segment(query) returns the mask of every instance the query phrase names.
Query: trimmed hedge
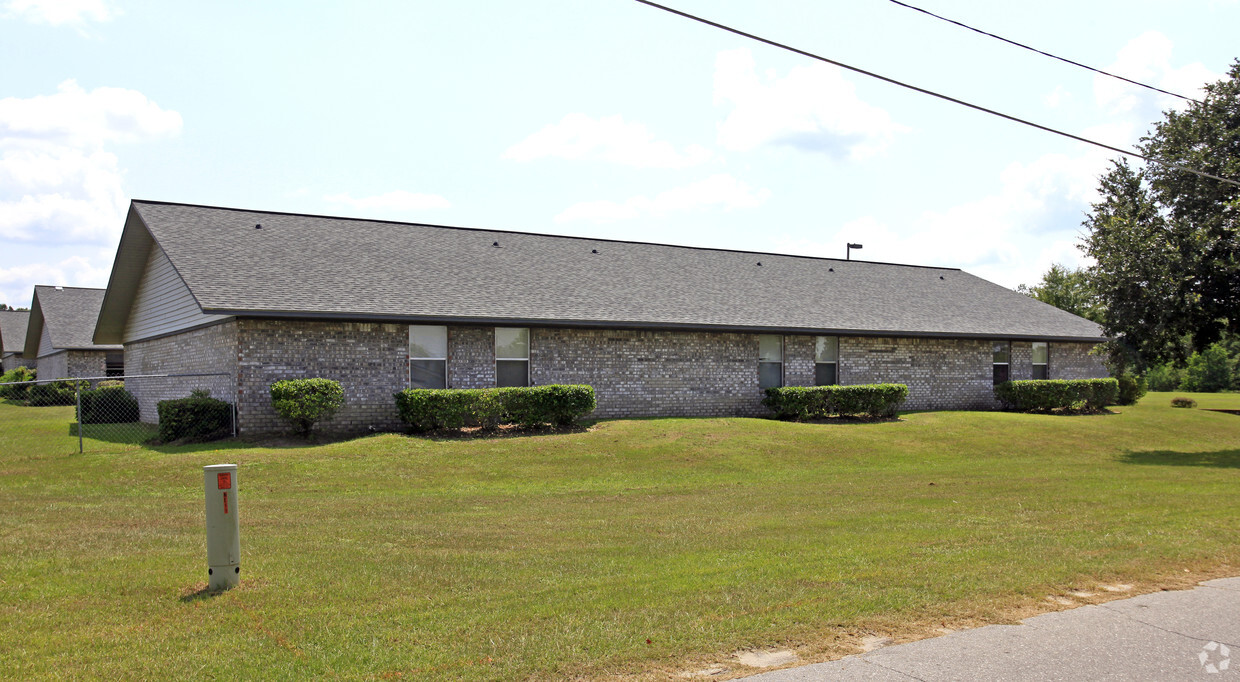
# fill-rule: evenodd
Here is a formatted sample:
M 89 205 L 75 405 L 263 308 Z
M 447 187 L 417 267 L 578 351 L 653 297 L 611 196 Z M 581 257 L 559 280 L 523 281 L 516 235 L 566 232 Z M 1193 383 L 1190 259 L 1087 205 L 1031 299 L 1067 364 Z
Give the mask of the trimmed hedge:
M 43 384 L 36 384 L 31 386 L 27 395 L 27 405 L 32 406 L 60 406 L 75 405 L 77 401 L 75 382 L 62 380 Z M 86 382 L 80 382 L 83 388 L 87 387 Z
M 1117 378 L 1118 384 L 1118 394 L 1116 404 L 1125 406 L 1134 405 L 1146 394 L 1147 390 L 1146 381 L 1144 377 L 1136 377 L 1129 375 L 1122 375 Z
M 112 385 L 81 392 L 80 400 L 81 406 L 77 421 L 84 424 L 126 423 L 139 421 L 139 406 L 136 398 L 121 386 Z
M 1119 382 L 1113 378 L 1101 379 L 1069 380 L 1025 380 L 1004 382 L 994 387 L 994 394 L 1006 407 L 1024 412 L 1049 412 L 1053 410 L 1088 411 L 1098 411 L 1109 405 L 1116 404 L 1119 391 Z
M 1173 397 L 1170 403 L 1172 408 L 1197 408 L 1197 402 L 1191 398 L 1185 397 Z
M 777 418 L 787 420 L 803 420 L 813 418 L 825 418 L 833 415 L 844 416 L 863 416 L 873 418 L 895 417 L 899 405 L 908 398 L 908 386 L 901 384 L 841 385 L 805 387 L 776 387 L 765 389 L 766 396 L 762 402 Z
M 275 412 L 291 423 L 296 433 L 308 437 L 316 423 L 329 419 L 344 403 L 344 392 L 339 382 L 323 378 L 301 379 L 276 381 L 270 385 L 270 394 Z
M 231 436 L 232 404 L 210 397 L 206 390 L 196 390 L 189 397 L 159 401 L 157 405 L 159 428 L 159 440 L 165 443 L 176 441 L 204 441 Z
M 396 393 L 395 397 L 400 418 L 415 432 L 478 425 L 484 428 L 492 428 L 501 424 L 515 424 L 526 428 L 547 424 L 567 426 L 596 408 L 595 390 L 589 385 L 548 385 L 547 386 L 480 389 L 409 389 Z

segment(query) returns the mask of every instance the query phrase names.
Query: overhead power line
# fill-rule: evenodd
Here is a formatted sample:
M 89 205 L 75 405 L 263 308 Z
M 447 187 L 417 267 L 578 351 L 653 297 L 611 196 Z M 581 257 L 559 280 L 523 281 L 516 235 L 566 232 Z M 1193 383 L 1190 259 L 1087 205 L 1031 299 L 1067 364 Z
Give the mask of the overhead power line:
M 1027 126 L 1148 162 L 1237 186 L 1240 182 L 1201 171 L 1086 138 L 994 110 L 853 66 L 769 39 L 647 0 L 635 0 L 636 2 L 756 41 L 901 87 Z
M 1198 100 L 1118 75 L 1068 59 L 974 27 L 898 0 L 888 0 L 895 4 L 930 16 L 935 18 L 1015 46 L 1106 76 L 1126 82 L 1137 86 L 1193 102 L 1198 102 Z

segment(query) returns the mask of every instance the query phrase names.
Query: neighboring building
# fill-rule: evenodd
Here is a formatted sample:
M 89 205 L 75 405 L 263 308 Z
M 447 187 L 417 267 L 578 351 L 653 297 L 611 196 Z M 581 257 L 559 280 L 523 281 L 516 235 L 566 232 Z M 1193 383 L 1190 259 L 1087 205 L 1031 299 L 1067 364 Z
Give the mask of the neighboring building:
M 30 311 L 15 311 L 5 310 L 0 312 L 0 368 L 5 373 L 20 366 L 36 367 L 35 357 L 27 357 L 24 353 L 27 328 L 30 315 Z
M 123 346 L 119 344 L 97 344 L 92 340 L 105 290 L 100 289 L 52 286 L 36 286 L 24 343 L 24 356 L 37 358 L 38 379 L 120 376 L 124 374 L 124 359 Z
M 993 382 L 1003 379 L 1105 377 L 1103 363 L 1089 351 L 1104 338 L 1098 325 L 959 270 L 519 233 L 137 201 L 131 204 L 94 338 L 100 344 L 123 344 L 129 373 L 222 372 L 232 377 L 211 390 L 237 405 L 241 433 L 284 429 L 270 406 L 268 385 L 278 379 L 322 376 L 342 382 L 347 405 L 326 427 L 337 431 L 400 428 L 392 394 L 409 386 L 482 387 L 517 384 L 586 383 L 596 388 L 599 417 L 666 415 L 762 415 L 762 386 L 898 382 L 910 385 L 907 409 L 994 409 Z M 155 400 L 176 396 L 136 390 L 145 420 L 153 420 Z

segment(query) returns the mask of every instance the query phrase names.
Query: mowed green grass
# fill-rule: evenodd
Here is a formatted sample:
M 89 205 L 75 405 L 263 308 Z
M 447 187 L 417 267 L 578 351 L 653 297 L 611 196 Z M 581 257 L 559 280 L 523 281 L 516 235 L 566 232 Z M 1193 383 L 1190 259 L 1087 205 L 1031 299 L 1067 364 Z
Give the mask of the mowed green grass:
M 691 666 L 748 647 L 809 644 L 880 623 L 994 614 L 1069 587 L 1108 581 L 1142 582 L 1185 571 L 1219 571 L 1240 563 L 1240 415 L 1168 407 L 1171 394 L 1151 394 L 1138 406 L 1088 418 L 957 412 L 910 413 L 893 423 L 797 424 L 751 419 L 669 419 L 602 422 L 586 433 L 439 442 L 391 434 L 319 446 L 267 448 L 239 442 L 106 453 L 78 455 L 68 427 L 73 408 L 0 408 L 0 677 L 462 679 L 608 677 Z M 215 596 L 200 593 L 206 581 L 202 465 L 238 463 L 243 562 L 241 588 Z M 1196 396 L 1202 407 L 1240 408 L 1240 395 Z

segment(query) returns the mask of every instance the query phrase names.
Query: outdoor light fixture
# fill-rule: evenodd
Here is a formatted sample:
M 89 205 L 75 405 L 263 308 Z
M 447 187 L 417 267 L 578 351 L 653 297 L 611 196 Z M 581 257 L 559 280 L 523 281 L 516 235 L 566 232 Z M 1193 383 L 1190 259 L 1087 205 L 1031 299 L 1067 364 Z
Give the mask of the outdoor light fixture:
M 852 249 L 862 249 L 863 245 L 855 243 L 848 243 L 846 250 L 846 260 L 850 260 L 850 253 Z

